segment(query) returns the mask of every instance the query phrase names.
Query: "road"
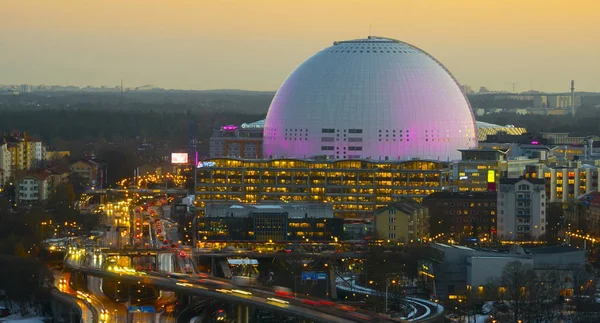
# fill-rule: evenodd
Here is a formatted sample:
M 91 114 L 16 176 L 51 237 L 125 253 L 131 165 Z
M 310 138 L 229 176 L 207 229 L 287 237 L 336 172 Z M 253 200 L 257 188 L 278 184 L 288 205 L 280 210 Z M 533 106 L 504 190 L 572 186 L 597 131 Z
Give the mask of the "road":
M 408 305 L 411 310 L 406 317 L 402 318 L 412 322 L 418 322 L 427 321 L 444 314 L 444 308 L 439 304 L 422 299 L 411 297 L 404 297 L 403 299 L 404 303 Z M 370 288 L 364 287 L 357 284 L 353 276 L 348 275 L 339 277 L 336 280 L 336 287 L 339 289 L 355 293 L 385 297 L 385 294 Z
M 68 295 L 72 297 L 76 302 L 81 309 L 82 313 L 82 322 L 89 323 L 96 323 L 95 318 L 98 315 L 95 313 L 100 313 L 102 308 L 99 304 L 95 304 L 92 302 L 88 302 L 83 295 L 77 293 L 77 291 L 70 287 L 69 280 L 70 282 L 70 274 L 57 270 L 53 270 L 53 274 L 55 278 L 55 286 L 60 292 Z
M 102 304 L 104 310 L 108 317 L 111 322 L 122 323 L 127 323 L 127 310 L 125 306 L 115 302 L 106 297 L 102 290 L 102 278 L 98 277 L 90 276 L 87 280 L 88 285 L 87 287 L 89 292 L 93 294 L 94 298 L 95 299 Z M 97 268 L 103 268 L 103 257 L 94 257 L 92 256 L 89 260 L 92 267 Z
M 356 311 L 340 308 L 334 305 L 326 306 L 319 306 L 315 304 L 307 304 L 303 299 L 284 299 L 281 303 L 269 300 L 275 298 L 274 293 L 252 290 L 253 291 L 237 290 L 235 286 L 211 279 L 185 279 L 173 277 L 165 277 L 158 274 L 149 275 L 141 272 L 121 272 L 117 273 L 91 267 L 82 263 L 81 258 L 71 258 L 70 253 L 65 260 L 66 265 L 72 269 L 81 271 L 90 275 L 117 280 L 128 283 L 151 285 L 159 289 L 178 292 L 210 299 L 216 299 L 228 303 L 237 303 L 256 307 L 290 316 L 304 318 L 311 321 L 324 323 L 375 322 L 386 322 L 391 321 L 373 314 L 369 315 Z
M 88 297 L 98 304 L 101 313 L 114 313 L 112 321 L 125 323 L 127 315 L 126 310 L 121 304 L 111 302 L 102 292 L 102 279 L 110 279 L 125 283 L 151 285 L 161 291 L 156 305 L 164 310 L 157 314 L 158 321 L 169 321 L 172 312 L 169 307 L 175 300 L 175 292 L 224 302 L 230 304 L 239 304 L 256 307 L 269 311 L 306 319 L 315 322 L 331 322 L 335 323 L 358 322 L 384 322 L 391 321 L 375 314 L 325 301 L 316 299 L 289 297 L 285 294 L 285 299 L 271 291 L 257 289 L 241 290 L 227 281 L 223 281 L 210 277 L 199 277 L 191 256 L 181 249 L 175 249 L 175 253 L 162 249 L 166 239 L 173 224 L 160 218 L 158 214 L 151 214 L 143 207 L 125 207 L 124 211 L 111 207 L 104 214 L 103 221 L 109 228 L 102 238 L 100 245 L 119 249 L 129 243 L 126 232 L 122 233 L 115 229 L 119 227 L 132 230 L 134 247 L 152 248 L 159 251 L 156 266 L 159 272 L 146 273 L 128 269 L 131 265 L 123 264 L 108 266 L 102 263 L 107 255 L 92 246 L 85 249 L 70 249 L 65 260 L 65 266 L 88 274 L 88 289 L 95 297 Z M 127 249 L 126 253 L 135 252 L 148 253 L 150 249 Z M 130 216 L 131 221 L 122 219 L 125 214 Z M 143 204 L 152 206 L 161 204 L 153 202 Z M 147 321 L 146 317 L 137 317 L 138 320 Z M 118 208 L 123 208 L 123 204 L 119 201 Z

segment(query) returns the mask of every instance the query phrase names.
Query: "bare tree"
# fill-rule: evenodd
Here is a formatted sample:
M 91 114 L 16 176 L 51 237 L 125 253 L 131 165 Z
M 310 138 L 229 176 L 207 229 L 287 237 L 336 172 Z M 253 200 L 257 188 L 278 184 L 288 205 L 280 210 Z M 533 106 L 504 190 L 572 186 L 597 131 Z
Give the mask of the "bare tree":
M 531 282 L 536 280 L 536 276 L 532 266 L 519 261 L 513 261 L 506 264 L 503 270 L 500 280 L 501 285 L 505 290 L 506 299 L 510 302 L 513 313 L 513 321 L 517 323 L 522 319 L 523 313 L 527 305 L 527 289 Z
M 573 288 L 573 296 L 575 303 L 576 309 L 579 310 L 581 306 L 583 297 L 586 293 L 589 285 L 592 281 L 593 275 L 585 270 L 585 266 L 578 266 L 574 267 L 570 270 L 568 278 L 572 288 Z
M 558 313 L 557 309 L 558 305 L 556 301 L 560 293 L 560 275 L 555 271 L 545 271 L 536 275 L 536 279 L 529 282 L 526 287 L 526 295 L 527 311 L 523 312 L 524 321 L 533 323 L 538 322 L 551 322 L 556 318 Z

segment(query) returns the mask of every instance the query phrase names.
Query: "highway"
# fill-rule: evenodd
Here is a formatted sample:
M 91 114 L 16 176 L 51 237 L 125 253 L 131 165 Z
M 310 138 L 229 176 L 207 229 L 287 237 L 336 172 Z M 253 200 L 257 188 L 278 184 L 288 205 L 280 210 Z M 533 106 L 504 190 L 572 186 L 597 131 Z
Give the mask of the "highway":
M 96 323 L 98 315 L 101 311 L 103 309 L 102 304 L 100 304 L 91 299 L 88 301 L 85 295 L 78 292 L 69 286 L 70 275 L 71 274 L 56 270 L 53 270 L 53 274 L 55 278 L 54 284 L 58 291 L 64 294 L 68 295 L 73 298 L 80 308 L 82 313 L 82 322 L 87 323 Z
M 164 277 L 157 274 L 150 275 L 140 272 L 112 272 L 82 264 L 81 258 L 72 258 L 69 254 L 65 262 L 66 266 L 73 270 L 77 270 L 90 275 L 120 281 L 126 283 L 151 285 L 162 290 L 178 292 L 189 295 L 199 296 L 204 298 L 220 300 L 229 303 L 240 304 L 257 307 L 267 310 L 305 319 L 310 321 L 323 323 L 330 322 L 334 323 L 359 322 L 393 322 L 390 320 L 373 314 L 369 315 L 358 311 L 342 309 L 334 305 L 330 306 L 304 303 L 302 299 L 278 299 L 275 294 L 255 290 L 249 291 L 237 289 L 233 286 L 213 279 L 189 279 L 174 277 Z M 271 300 L 276 299 L 282 302 Z
M 172 305 L 176 300 L 175 293 L 220 301 L 226 304 L 236 304 L 245 306 L 245 310 L 238 308 L 238 317 L 243 316 L 242 321 L 247 323 L 248 315 L 247 306 L 315 322 L 349 323 L 354 322 L 404 322 L 385 318 L 374 313 L 322 300 L 305 297 L 300 298 L 287 294 L 281 295 L 269 290 L 262 290 L 258 288 L 244 289 L 234 285 L 230 282 L 198 273 L 190 252 L 180 249 L 166 250 L 165 240 L 172 241 L 170 236 L 174 224 L 147 210 L 145 206 L 161 206 L 160 202 L 144 203 L 144 207 L 133 207 L 122 202 L 108 204 L 104 211 L 103 222 L 108 228 L 98 243 L 85 249 L 74 247 L 68 248 L 65 263 L 66 268 L 87 274 L 87 289 L 95 295 L 90 298 L 100 313 L 111 313 L 111 322 L 127 322 L 127 310 L 123 305 L 113 302 L 104 295 L 102 289 L 102 280 L 106 279 L 128 284 L 148 285 L 160 290 L 158 297 L 154 304 L 159 312 L 154 319 L 160 322 L 172 322 Z M 145 266 L 144 260 L 135 267 L 127 256 L 147 256 L 157 256 L 152 262 L 155 266 L 151 272 L 141 272 L 139 266 Z M 344 257 L 357 256 L 357 253 L 331 254 L 314 253 L 293 255 L 300 257 Z M 224 258 L 230 253 L 204 253 Z M 108 264 L 102 262 L 115 256 L 123 256 Z M 261 253 L 245 253 L 244 256 L 261 257 Z M 148 314 L 143 317 L 137 317 L 137 321 L 145 321 L 149 319 Z M 285 253 L 274 253 L 269 256 L 291 256 Z M 131 231 L 133 239 L 129 242 L 127 230 Z M 123 234 L 115 228 L 124 228 Z M 99 245 L 109 249 L 99 250 Z M 129 245 L 130 249 L 123 249 L 124 245 Z M 237 252 L 230 255 L 241 256 Z

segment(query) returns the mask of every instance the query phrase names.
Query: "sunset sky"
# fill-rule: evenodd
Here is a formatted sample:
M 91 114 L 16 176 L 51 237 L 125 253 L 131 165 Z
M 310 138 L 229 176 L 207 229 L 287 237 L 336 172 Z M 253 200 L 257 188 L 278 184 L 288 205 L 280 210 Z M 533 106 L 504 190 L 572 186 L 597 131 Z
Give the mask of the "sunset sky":
M 517 91 L 533 89 L 548 91 L 568 91 L 570 79 L 575 79 L 579 91 L 600 91 L 600 0 L 238 0 L 0 0 L 0 84 L 117 85 L 122 76 L 126 86 L 154 85 L 166 88 L 189 89 L 232 89 L 275 90 L 298 65 L 313 54 L 339 40 L 362 38 L 370 34 L 399 39 L 422 48 L 444 63 L 460 82 L 477 89 L 482 85 L 494 90 L 512 90 L 512 82 L 518 82 Z

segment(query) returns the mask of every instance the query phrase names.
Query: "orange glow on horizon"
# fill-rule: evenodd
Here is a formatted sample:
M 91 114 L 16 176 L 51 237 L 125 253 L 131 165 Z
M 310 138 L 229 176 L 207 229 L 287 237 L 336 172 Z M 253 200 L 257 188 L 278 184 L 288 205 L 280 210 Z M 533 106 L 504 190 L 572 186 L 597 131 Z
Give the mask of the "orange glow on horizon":
M 600 28 L 596 27 L 600 3 L 596 0 L 517 0 L 495 1 L 467 0 L 297 0 L 208 1 L 188 0 L 169 1 L 151 0 L 41 0 L 19 1 L 3 1 L 0 13 L 0 37 L 3 49 L 0 53 L 0 83 L 8 84 L 29 83 L 115 85 L 121 76 L 129 86 L 154 84 L 168 88 L 234 88 L 275 90 L 302 61 L 334 41 L 368 36 L 370 24 L 372 34 L 403 40 L 426 50 L 445 64 L 461 82 L 477 88 L 482 85 L 498 90 L 509 90 L 508 82 L 519 82 L 517 90 L 528 90 L 532 81 L 534 89 L 550 91 L 568 91 L 569 81 L 575 79 L 578 90 L 600 90 L 600 66 L 596 59 L 600 54 Z

